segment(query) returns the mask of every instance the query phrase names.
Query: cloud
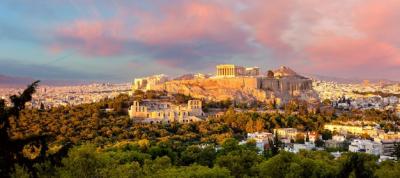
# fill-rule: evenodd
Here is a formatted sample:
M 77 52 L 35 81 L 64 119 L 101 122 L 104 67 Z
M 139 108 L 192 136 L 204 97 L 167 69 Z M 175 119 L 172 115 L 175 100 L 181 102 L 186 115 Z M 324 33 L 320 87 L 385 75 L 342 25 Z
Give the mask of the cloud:
M 80 12 L 75 16 L 62 19 L 56 24 L 49 27 L 49 40 L 44 43 L 50 51 L 57 52 L 63 50 L 74 49 L 87 58 L 105 57 L 111 59 L 128 56 L 145 56 L 141 58 L 171 68 L 182 68 L 189 71 L 207 69 L 218 63 L 223 63 L 235 58 L 234 62 L 251 64 L 254 54 L 267 51 L 269 55 L 261 55 L 266 64 L 288 65 L 303 72 L 312 73 L 327 73 L 338 76 L 349 75 L 360 77 L 368 76 L 385 77 L 399 77 L 400 73 L 392 70 L 400 65 L 400 23 L 397 22 L 400 17 L 400 0 L 388 0 L 384 2 L 375 0 L 339 0 L 335 1 L 313 0 L 306 1 L 298 0 L 255 0 L 251 1 L 239 0 L 208 0 L 190 1 L 178 0 L 173 3 L 161 0 L 148 2 L 137 1 L 129 2 L 120 2 L 92 1 L 88 0 L 78 3 L 67 3 L 75 8 L 74 12 Z M 63 17 L 64 9 L 61 13 L 51 10 L 49 14 L 55 13 L 57 17 Z M 95 4 L 89 8 L 84 7 L 90 4 Z M 55 6 L 59 3 L 50 3 Z M 24 9 L 30 9 L 27 5 Z M 370 71 L 376 72 L 371 75 Z
M 400 13 L 396 9 L 400 8 L 400 0 L 391 0 L 384 3 L 380 1 L 371 0 L 367 1 L 355 1 L 346 8 L 333 8 L 337 11 L 332 12 L 328 11 L 322 11 L 319 19 L 316 24 L 309 25 L 317 25 L 328 20 L 335 23 L 334 25 L 327 25 L 323 28 L 318 28 L 310 34 L 314 35 L 308 43 L 303 44 L 303 51 L 299 52 L 308 62 L 307 70 L 320 73 L 327 72 L 334 75 L 340 76 L 375 77 L 385 77 L 394 78 L 400 76 L 400 74 L 392 69 L 400 67 L 400 39 L 396 32 L 400 29 L 400 25 L 394 21 L 400 17 Z
M 259 43 L 267 47 L 274 49 L 274 52 L 279 55 L 283 53 L 288 52 L 290 46 L 282 40 L 282 36 L 285 30 L 291 26 L 290 22 L 292 14 L 295 8 L 295 0 L 265 1 L 252 1 L 249 3 L 243 2 L 246 3 L 246 9 L 241 12 L 241 19 L 246 26 L 250 29 L 252 37 Z
M 119 33 L 122 29 L 121 25 L 117 22 L 97 21 L 81 21 L 79 20 L 74 22 L 68 26 L 62 27 L 57 30 L 57 38 L 63 43 L 55 46 L 61 46 L 75 48 L 81 50 L 84 54 L 88 55 L 101 56 L 110 56 L 118 54 L 122 52 L 124 45 L 123 39 L 120 38 Z
M 397 47 L 400 47 L 400 36 L 398 33 L 400 30 L 400 23 L 397 22 L 400 18 L 400 0 L 386 0 L 385 2 L 373 0 L 369 0 L 368 2 L 362 3 L 354 9 L 355 14 L 354 17 L 354 27 L 363 32 L 366 36 L 388 43 L 397 45 Z
M 57 29 L 55 35 L 57 42 L 54 46 L 66 48 L 74 48 L 80 50 L 85 55 L 94 57 L 99 56 L 111 57 L 112 56 L 135 55 L 147 55 L 157 62 L 169 65 L 166 66 L 175 67 L 195 68 L 210 66 L 205 63 L 199 61 L 211 59 L 223 61 L 235 54 L 248 51 L 251 49 L 246 42 L 247 36 L 243 30 L 237 27 L 236 20 L 232 11 L 221 4 L 213 3 L 189 2 L 183 1 L 176 4 L 159 7 L 158 12 L 145 11 L 135 8 L 134 12 L 128 11 L 126 7 L 122 7 L 118 11 L 117 15 L 108 19 L 78 19 L 61 26 Z

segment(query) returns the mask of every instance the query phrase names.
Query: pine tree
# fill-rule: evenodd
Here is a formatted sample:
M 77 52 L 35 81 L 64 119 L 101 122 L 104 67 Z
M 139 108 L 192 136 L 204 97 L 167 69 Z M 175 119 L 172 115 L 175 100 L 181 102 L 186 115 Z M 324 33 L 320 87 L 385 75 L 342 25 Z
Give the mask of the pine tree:
M 44 135 L 37 135 L 24 138 L 20 139 L 12 139 L 9 134 L 9 130 L 10 130 L 12 126 L 10 121 L 13 119 L 18 123 L 20 111 L 24 109 L 26 103 L 32 100 L 32 94 L 36 91 L 39 81 L 35 81 L 35 82 L 28 86 L 23 92 L 18 95 L 14 95 L 10 97 L 12 103 L 12 107 L 7 107 L 4 100 L 0 100 L 0 177 L 9 177 L 10 172 L 13 171 L 15 164 L 19 164 L 24 167 L 26 167 L 32 173 L 34 163 L 44 159 L 47 148 L 45 137 Z M 40 153 L 33 161 L 25 157 L 22 152 L 23 148 L 29 144 L 40 149 Z

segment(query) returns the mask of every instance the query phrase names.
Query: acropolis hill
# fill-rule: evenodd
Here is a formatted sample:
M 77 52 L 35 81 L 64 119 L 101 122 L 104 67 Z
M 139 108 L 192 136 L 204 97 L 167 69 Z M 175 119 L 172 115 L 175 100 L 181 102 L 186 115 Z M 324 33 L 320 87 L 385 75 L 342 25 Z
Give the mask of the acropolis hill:
M 247 68 L 231 64 L 217 65 L 216 75 L 212 76 L 208 76 L 203 74 L 185 75 L 179 78 L 171 80 L 165 75 L 158 75 L 142 78 L 135 79 L 132 88 L 134 90 L 151 90 L 166 91 L 170 93 L 179 93 L 202 99 L 218 101 L 229 99 L 239 101 L 251 101 L 274 102 L 285 102 L 295 98 L 308 101 L 317 99 L 316 94 L 312 88 L 312 80 L 299 75 L 289 68 L 283 66 L 278 69 L 273 71 L 269 71 L 264 74 L 260 73 L 260 69 L 256 67 Z

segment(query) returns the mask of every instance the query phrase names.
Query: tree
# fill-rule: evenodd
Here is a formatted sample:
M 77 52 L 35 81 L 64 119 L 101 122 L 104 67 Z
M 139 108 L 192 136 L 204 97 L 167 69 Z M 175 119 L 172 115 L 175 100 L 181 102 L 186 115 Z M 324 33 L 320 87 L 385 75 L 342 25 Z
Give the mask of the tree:
M 199 146 L 195 145 L 194 145 L 186 148 L 186 149 L 181 155 L 181 160 L 184 165 L 190 165 L 194 163 L 205 166 L 212 167 L 213 165 L 213 160 L 215 160 L 216 156 L 216 152 L 214 147 L 212 146 L 208 146 L 204 148 L 200 148 Z
M 268 78 L 273 78 L 274 76 L 274 72 L 270 70 L 268 70 L 267 74 Z
M 297 143 L 304 144 L 305 140 L 304 135 L 302 134 L 297 134 L 295 138 L 295 143 Z
M 303 171 L 299 164 L 295 162 L 299 162 L 299 158 L 295 154 L 286 152 L 281 152 L 281 153 L 271 158 L 267 161 L 262 162 L 258 167 L 259 173 L 259 177 L 300 177 L 302 171 Z M 291 175 L 292 176 L 287 176 L 287 175 Z
M 47 146 L 45 138 L 47 136 L 41 135 L 35 135 L 28 137 L 24 138 L 12 139 L 9 134 L 9 130 L 13 127 L 11 122 L 18 123 L 19 119 L 20 113 L 25 107 L 25 103 L 26 103 L 32 100 L 32 94 L 36 91 L 39 81 L 35 81 L 30 85 L 21 93 L 18 96 L 16 95 L 11 96 L 10 99 L 12 103 L 11 107 L 5 107 L 5 101 L 1 99 L 0 102 L 0 168 L 0 177 L 8 177 L 15 164 L 17 163 L 27 168 L 29 172 L 34 173 L 33 168 L 33 164 L 36 162 L 42 161 L 46 155 L 45 154 L 47 150 Z M 32 147 L 40 148 L 39 155 L 33 159 L 29 159 L 24 156 L 22 152 L 24 148 L 28 143 Z
M 174 177 L 185 178 L 206 178 L 210 177 L 221 178 L 229 178 L 234 176 L 230 176 L 230 172 L 226 168 L 222 168 L 218 167 L 210 168 L 203 166 L 195 165 L 191 165 L 193 166 L 174 168 L 170 168 L 163 170 L 160 171 L 155 174 L 152 174 L 151 177 L 176 178 Z
M 279 139 L 278 133 L 276 132 L 275 131 L 274 138 L 273 140 L 269 140 L 269 143 L 272 156 L 274 156 L 278 154 L 279 152 L 280 146 L 281 148 L 282 143 Z
M 400 142 L 395 142 L 394 145 L 394 150 L 392 154 L 392 156 L 396 157 L 398 161 L 399 159 L 400 161 Z
M 340 177 L 350 177 L 348 176 L 353 175 L 357 178 L 373 177 L 374 176 L 374 172 L 377 166 L 376 164 L 377 158 L 377 157 L 363 153 L 347 153 L 346 155 L 342 155 L 342 157 L 340 157 L 341 166 L 340 167 Z
M 260 132 L 264 130 L 265 124 L 264 120 L 260 119 L 257 119 L 255 124 L 255 128 L 257 132 Z
M 327 130 L 323 130 L 325 131 L 322 131 L 321 136 L 322 134 L 322 139 L 325 140 L 327 140 L 332 139 L 332 135 L 333 135 L 331 131 Z
M 332 101 L 328 99 L 324 99 L 326 100 L 323 100 L 322 104 L 325 106 L 329 106 L 332 105 Z
M 63 177 L 100 177 L 101 173 L 100 168 L 105 167 L 107 163 L 103 160 L 100 157 L 96 152 L 96 147 L 93 145 L 83 145 L 85 146 L 75 148 L 70 151 L 67 158 L 63 159 L 62 163 L 63 163 L 64 167 L 59 170 L 59 174 Z
M 67 157 L 62 160 L 62 166 L 56 168 L 56 172 L 55 175 L 52 175 L 53 171 L 47 168 L 41 169 L 40 173 L 40 177 L 98 177 L 117 178 L 121 177 L 125 178 L 134 177 L 141 177 L 142 171 L 139 162 L 135 161 L 138 157 L 137 152 L 125 151 L 126 152 L 116 151 L 111 151 L 99 150 L 95 145 L 91 144 L 86 145 L 78 146 L 70 150 Z M 38 168 L 42 167 L 49 167 L 47 166 L 39 165 Z M 148 164 L 146 168 L 150 167 Z M 148 160 L 148 156 L 146 160 Z
M 396 178 L 400 177 L 400 163 L 392 161 L 385 161 L 381 163 L 379 168 L 375 171 L 375 176 L 381 178 Z
M 164 157 L 159 157 L 154 160 L 145 160 L 144 167 L 143 165 L 143 170 L 144 174 L 149 175 L 151 175 L 160 171 L 171 167 L 171 159 L 167 156 L 162 156 Z
M 216 164 L 220 167 L 224 167 L 230 170 L 231 174 L 236 177 L 253 176 L 254 171 L 253 170 L 256 165 L 262 161 L 262 158 L 254 151 L 243 149 L 244 150 L 235 151 L 231 152 L 226 155 L 220 156 L 215 160 Z
M 262 162 L 258 167 L 259 177 L 333 177 L 337 177 L 337 166 L 331 163 L 332 161 L 331 155 L 328 153 L 311 152 L 307 151 L 308 152 L 300 152 L 299 154 L 295 154 L 287 152 L 282 152 L 266 161 Z
M 324 141 L 318 138 L 315 140 L 315 143 L 316 147 L 323 147 L 324 145 Z

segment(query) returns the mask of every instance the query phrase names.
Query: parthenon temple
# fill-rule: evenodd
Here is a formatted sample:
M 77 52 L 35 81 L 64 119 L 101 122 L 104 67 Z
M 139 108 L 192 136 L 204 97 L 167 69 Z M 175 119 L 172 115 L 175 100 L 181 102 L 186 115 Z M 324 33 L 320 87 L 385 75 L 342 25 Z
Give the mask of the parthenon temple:
M 244 67 L 231 64 L 223 64 L 217 66 L 217 77 L 227 77 L 246 76 L 255 76 L 259 75 L 259 69 L 258 67 L 246 68 Z

